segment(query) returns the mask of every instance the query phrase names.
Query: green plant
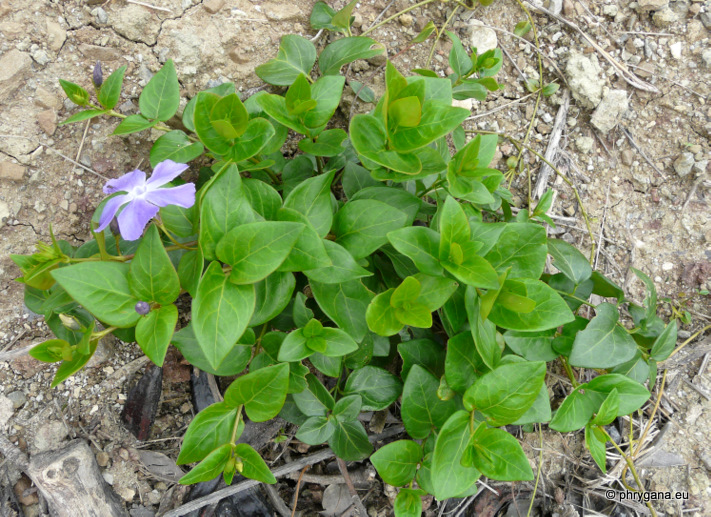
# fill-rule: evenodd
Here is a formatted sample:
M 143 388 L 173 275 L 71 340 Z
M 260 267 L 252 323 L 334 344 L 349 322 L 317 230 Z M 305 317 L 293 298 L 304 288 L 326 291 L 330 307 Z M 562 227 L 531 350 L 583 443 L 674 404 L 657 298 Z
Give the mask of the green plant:
M 112 180 L 92 220 L 94 239 L 77 248 L 54 238 L 31 256 L 12 256 L 22 271 L 27 307 L 43 315 L 56 336 L 30 352 L 41 361 L 61 363 L 52 383 L 53 387 L 84 366 L 105 334 L 136 342 L 156 365 L 161 365 L 172 343 L 191 364 L 219 376 L 241 375 L 226 390 L 223 400 L 198 413 L 185 434 L 178 463 L 198 463 L 180 482 L 193 483 L 223 475 L 229 484 L 235 472 L 270 484 L 276 481 L 264 461 L 249 445 L 236 443 L 244 426 L 244 415 L 257 422 L 280 416 L 300 427 L 295 438 L 312 445 L 327 443 L 341 459 L 362 460 L 369 456 L 384 481 L 402 488 L 395 503 L 396 515 L 419 515 L 423 493 L 443 499 L 474 493 L 479 476 L 508 481 L 535 479 L 520 443 L 502 426 L 544 424 L 562 433 L 585 428 L 585 441 L 595 462 L 605 471 L 606 424 L 641 407 L 651 395 L 643 384 L 656 380 L 656 362 L 669 357 L 676 343 L 676 322 L 666 325 L 656 315 L 656 292 L 650 279 L 638 271 L 649 293 L 642 307 L 627 301 L 621 288 L 600 273 L 570 243 L 545 237 L 551 191 L 534 207 L 511 214 L 512 197 L 499 170 L 490 167 L 499 137 L 482 133 L 467 142 L 462 123 L 470 112 L 452 105 L 453 99 L 482 98 L 499 87 L 493 77 L 502 65 L 498 51 L 470 55 L 453 33 L 448 79 L 422 69 L 408 78 L 387 62 L 384 93 L 368 114 L 357 114 L 344 125 L 334 120 L 346 82 L 339 69 L 355 60 L 371 57 L 384 50 L 373 38 L 350 35 L 351 4 L 337 14 L 321 2 L 314 7 L 313 26 L 345 33 L 318 53 L 309 39 L 284 35 L 277 56 L 255 70 L 266 83 L 287 88 L 284 94 L 259 93 L 241 100 L 231 82 L 196 94 L 181 114 L 185 132 L 167 125 L 179 108 L 179 87 L 173 63 L 169 60 L 145 87 L 139 98 L 140 116 L 116 113 L 125 67 L 118 69 L 97 87 L 97 105 L 81 86 L 61 81 L 69 98 L 86 109 L 70 117 L 65 124 L 103 115 L 123 118 L 114 134 L 127 134 L 153 128 L 165 131 L 149 151 L 154 178 Z M 411 439 L 395 441 L 374 452 L 358 414 L 392 407 L 400 399 L 399 415 Z M 145 197 L 145 185 L 168 169 L 172 180 L 183 170 L 178 164 L 199 159 L 204 161 L 195 190 L 176 179 L 170 188 L 153 190 L 163 197 L 172 189 L 195 193 L 190 202 Z M 573 388 L 554 413 L 545 383 L 547 369 L 562 365 Z M 123 204 L 146 201 L 150 217 L 119 215 L 115 234 L 108 223 Z M 593 293 L 609 300 L 597 305 L 590 321 L 580 314 Z M 287 157 L 281 152 L 291 129 L 302 154 Z M 179 310 L 191 306 L 190 324 L 175 332 Z M 583 384 L 576 369 L 592 369 L 598 374 Z M 628 329 L 619 318 L 624 305 L 634 320 Z M 138 240 L 122 238 L 141 230 L 149 218 L 153 222 Z M 549 254 L 558 273 L 544 273 Z M 359 96 L 364 85 L 350 85 Z

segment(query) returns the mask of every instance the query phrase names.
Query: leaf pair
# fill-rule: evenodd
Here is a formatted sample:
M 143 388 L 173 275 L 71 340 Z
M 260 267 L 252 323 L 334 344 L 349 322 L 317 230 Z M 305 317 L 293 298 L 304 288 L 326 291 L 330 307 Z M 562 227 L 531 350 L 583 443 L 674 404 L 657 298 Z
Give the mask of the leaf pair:
M 302 360 L 316 352 L 328 357 L 340 357 L 356 351 L 358 347 L 357 343 L 343 330 L 335 328 L 325 327 L 316 319 L 311 319 L 305 326 L 290 333 L 283 342 L 278 355 L 278 361 L 293 362 Z

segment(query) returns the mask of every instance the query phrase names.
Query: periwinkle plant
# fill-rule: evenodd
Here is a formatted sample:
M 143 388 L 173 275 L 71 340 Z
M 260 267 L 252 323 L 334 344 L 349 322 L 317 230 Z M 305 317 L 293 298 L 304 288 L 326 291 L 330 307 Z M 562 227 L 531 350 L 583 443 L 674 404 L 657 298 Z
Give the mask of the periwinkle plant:
M 564 433 L 585 428 L 585 441 L 596 463 L 605 471 L 605 425 L 640 408 L 650 396 L 644 384 L 655 380 L 657 363 L 670 355 L 676 342 L 676 323 L 666 325 L 657 317 L 654 285 L 639 271 L 650 292 L 642 308 L 628 301 L 618 286 L 593 268 L 571 244 L 545 236 L 552 192 L 514 216 L 501 171 L 491 167 L 498 136 L 481 133 L 468 141 L 462 123 L 470 111 L 452 106 L 453 98 L 483 97 L 499 87 L 493 77 L 501 66 L 501 53 L 469 54 L 455 35 L 450 62 L 455 73 L 444 79 L 424 69 L 406 77 L 389 61 L 385 71 L 385 92 L 368 113 L 355 115 L 345 128 L 331 122 L 347 83 L 360 98 L 371 99 L 363 85 L 348 83 L 339 70 L 348 63 L 381 53 L 384 47 L 369 37 L 350 35 L 350 18 L 317 2 L 313 25 L 349 34 L 326 45 L 318 57 L 313 42 L 296 35 L 283 36 L 277 57 L 255 69 L 263 81 L 283 88 L 241 99 L 232 82 L 199 93 L 189 101 L 181 117 L 187 132 L 164 125 L 179 109 L 179 83 L 170 59 L 145 87 L 139 98 L 140 114 L 125 116 L 113 111 L 119 99 L 125 66 L 104 80 L 95 72 L 96 104 L 84 88 L 62 80 L 67 97 L 84 108 L 64 123 L 105 115 L 122 118 L 114 134 L 126 134 L 154 128 L 165 132 L 150 149 L 151 178 L 138 169 L 105 184 L 106 199 L 92 217 L 93 239 L 77 248 L 54 237 L 31 256 L 12 256 L 22 273 L 28 308 L 43 315 L 56 337 L 30 352 L 41 361 L 60 362 L 53 387 L 87 363 L 100 337 L 110 333 L 136 343 L 160 367 L 172 343 L 192 365 L 217 376 L 237 376 L 220 401 L 197 414 L 184 436 L 178 463 L 198 463 L 180 482 L 193 483 L 223 474 L 228 484 L 235 472 L 270 484 L 276 481 L 266 464 L 248 444 L 237 444 L 246 416 L 257 423 L 279 416 L 300 427 L 295 438 L 310 445 L 328 444 L 338 456 L 351 462 L 369 457 L 384 481 L 401 488 L 395 506 L 397 515 L 419 515 L 423 493 L 442 499 L 472 494 L 481 475 L 498 480 L 532 480 L 534 475 L 519 442 L 502 427 L 513 423 L 530 431 L 536 423 Z M 401 418 L 410 438 L 387 444 L 374 453 L 358 414 L 389 409 Z M 570 378 L 570 394 L 553 413 L 545 383 L 547 370 L 561 366 Z M 198 185 L 179 179 L 190 162 L 201 163 Z M 177 331 L 179 297 L 191 310 L 191 321 Z M 582 316 L 592 294 L 605 298 L 590 321 Z M 281 153 L 290 131 L 299 139 L 295 157 Z M 619 319 L 624 305 L 635 320 L 627 329 Z M 549 254 L 558 273 L 545 272 Z M 119 236 L 107 228 L 117 215 Z

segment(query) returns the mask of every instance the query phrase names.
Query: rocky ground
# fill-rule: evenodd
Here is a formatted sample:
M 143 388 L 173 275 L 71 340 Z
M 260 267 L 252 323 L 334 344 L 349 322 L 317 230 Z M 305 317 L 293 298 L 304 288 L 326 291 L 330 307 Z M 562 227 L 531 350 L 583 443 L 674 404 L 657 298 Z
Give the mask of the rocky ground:
M 711 212 L 709 208 L 711 104 L 707 105 L 711 88 L 711 1 L 687 0 L 546 0 L 545 6 L 576 25 L 588 36 L 546 14 L 535 13 L 546 80 L 560 83 L 561 90 L 541 104 L 529 140 L 543 154 L 566 90 L 573 94 L 554 162 L 578 189 L 597 241 L 602 241 L 596 264 L 640 300 L 643 288 L 629 272 L 630 265 L 644 271 L 654 279 L 668 317 L 675 310 L 688 310 L 693 320 L 679 332 L 684 339 L 711 321 Z M 44 323 L 23 306 L 22 286 L 12 280 L 19 275 L 8 254 L 31 252 L 36 240 L 47 240 L 50 222 L 57 236 L 77 244 L 88 238 L 88 220 L 102 197 L 103 177 L 115 177 L 146 161 L 154 135 L 110 136 L 117 122 L 106 119 L 58 127 L 76 109 L 63 95 L 57 81 L 61 77 L 89 88 L 91 71 L 98 59 L 106 72 L 128 65 L 120 112 L 136 113 L 139 90 L 167 58 L 175 61 L 185 102 L 198 91 L 231 79 L 243 91 L 262 86 L 252 69 L 275 54 L 281 34 L 315 35 L 308 22 L 313 0 L 149 0 L 151 7 L 121 0 L 38 0 L 24 3 L 0 0 L 0 352 L 19 349 L 49 336 Z M 184 492 L 142 465 L 136 450 L 158 450 L 175 459 L 181 435 L 193 415 L 187 384 L 189 369 L 175 353 L 167 363 L 159 413 L 149 441 L 140 443 L 118 422 L 134 374 L 144 366 L 136 345 L 107 341 L 89 366 L 56 389 L 48 388 L 54 369 L 24 356 L 0 363 L 0 423 L 15 444 L 28 453 L 52 449 L 67 438 L 82 437 L 90 441 L 104 476 L 134 515 L 152 515 Z M 689 491 L 688 501 L 656 505 L 661 515 L 711 515 L 711 448 L 709 444 L 711 379 L 702 342 L 685 347 L 670 368 L 660 412 L 651 433 L 659 439 L 641 472 L 653 490 Z M 504 132 L 522 140 L 534 111 L 534 97 L 528 97 L 523 80 L 539 77 L 531 32 L 522 40 L 512 36 L 513 27 L 526 16 L 515 1 L 498 0 L 492 7 L 456 13 L 449 27 L 481 51 L 498 44 L 508 55 L 498 81 L 506 86 L 483 103 L 473 102 L 471 128 Z M 544 491 L 551 501 L 583 514 L 583 508 L 605 508 L 593 493 L 603 483 L 577 436 L 551 435 L 544 440 Z M 452 11 L 446 2 L 436 2 L 413 10 L 372 33 L 395 56 L 430 19 L 440 26 Z M 549 183 L 558 190 L 553 212 L 562 218 L 554 233 L 589 250 L 590 242 L 573 190 L 553 174 Z M 0 463 L 0 486 L 12 486 L 26 516 L 43 513 L 35 488 L 4 459 Z M 407 0 L 363 0 L 357 7 L 354 33 L 415 3 Z M 350 73 L 380 93 L 383 81 L 377 60 L 355 63 Z M 373 515 L 387 515 L 390 492 L 373 480 L 366 503 Z M 425 64 L 431 41 L 394 58 L 401 70 Z M 301 496 L 299 510 L 320 511 L 323 488 L 313 483 Z M 432 64 L 437 72 L 446 72 L 449 44 L 445 37 L 437 46 Z M 504 141 L 497 156 L 500 168 L 516 149 Z M 526 178 L 517 178 L 511 186 L 519 199 L 526 199 Z M 289 506 L 294 481 L 283 481 L 278 488 Z M 535 178 L 541 162 L 529 152 L 524 157 Z M 538 437 L 528 437 L 531 460 L 537 462 Z M 638 507 L 617 506 L 615 515 L 631 515 Z M 648 413 L 635 417 L 635 425 L 646 425 Z M 637 75 L 626 80 L 620 66 Z M 437 514 L 436 502 L 426 511 Z M 346 116 L 351 100 L 343 101 Z

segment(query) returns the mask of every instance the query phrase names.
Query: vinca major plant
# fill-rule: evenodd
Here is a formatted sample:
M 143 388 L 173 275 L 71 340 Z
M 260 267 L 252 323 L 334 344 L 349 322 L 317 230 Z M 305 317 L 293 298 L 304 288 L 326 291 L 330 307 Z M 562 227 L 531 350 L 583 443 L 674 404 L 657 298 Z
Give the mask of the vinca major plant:
M 105 78 L 94 73 L 96 100 L 81 85 L 60 81 L 69 99 L 83 108 L 64 123 L 102 116 L 121 118 L 116 136 L 154 129 L 165 132 L 150 147 L 150 174 L 137 169 L 107 183 L 91 223 L 93 239 L 78 247 L 54 238 L 30 256 L 12 256 L 22 273 L 27 307 L 43 316 L 56 337 L 35 347 L 30 354 L 40 361 L 59 363 L 53 387 L 86 365 L 103 335 L 135 343 L 159 367 L 173 344 L 193 366 L 217 376 L 237 376 L 224 393 L 224 400 L 199 412 L 184 435 L 178 464 L 195 464 L 180 482 L 188 484 L 223 476 L 229 484 L 235 473 L 267 483 L 277 481 L 257 451 L 238 440 L 247 418 L 260 423 L 278 416 L 299 427 L 295 438 L 314 447 L 326 443 L 340 459 L 355 461 L 369 458 L 385 482 L 401 488 L 394 507 L 398 516 L 420 515 L 422 494 L 432 494 L 439 500 L 472 494 L 481 475 L 498 481 L 531 480 L 535 477 L 520 443 L 504 426 L 517 425 L 530 432 L 536 423 L 562 433 L 585 429 L 585 442 L 595 462 L 605 471 L 606 425 L 639 409 L 651 396 L 645 384 L 655 382 L 657 363 L 670 355 L 676 342 L 676 323 L 665 325 L 656 314 L 656 294 L 649 278 L 637 271 L 649 290 L 643 307 L 629 301 L 619 286 L 592 268 L 583 254 L 565 241 L 547 238 L 551 191 L 536 205 L 511 213 L 512 197 L 499 170 L 491 167 L 499 137 L 480 133 L 469 140 L 462 124 L 471 112 L 453 105 L 453 100 L 480 99 L 500 87 L 494 78 L 502 63 L 501 51 L 469 52 L 452 32 L 451 75 L 445 78 L 425 69 L 406 75 L 389 60 L 384 68 L 385 91 L 378 100 L 366 85 L 348 80 L 340 71 L 349 63 L 381 54 L 385 48 L 370 37 L 350 35 L 352 2 L 338 13 L 320 1 L 312 14 L 312 26 L 340 35 L 318 52 L 312 41 L 296 35 L 283 36 L 276 57 L 256 68 L 257 75 L 275 88 L 242 99 L 231 82 L 200 92 L 189 101 L 178 120 L 179 86 L 173 62 L 168 60 L 139 94 L 140 114 L 126 116 L 117 112 L 125 66 Z M 408 437 L 374 449 L 358 415 L 388 409 L 402 420 Z M 551 369 L 565 371 L 573 387 L 554 412 L 545 379 Z M 337 112 L 345 92 L 371 107 L 347 120 Z M 298 142 L 297 153 L 282 152 L 289 138 Z M 180 178 L 192 162 L 195 184 Z M 177 330 L 180 311 L 190 314 L 189 322 Z M 623 307 L 634 321 L 620 320 Z M 592 307 L 591 294 L 605 300 Z

